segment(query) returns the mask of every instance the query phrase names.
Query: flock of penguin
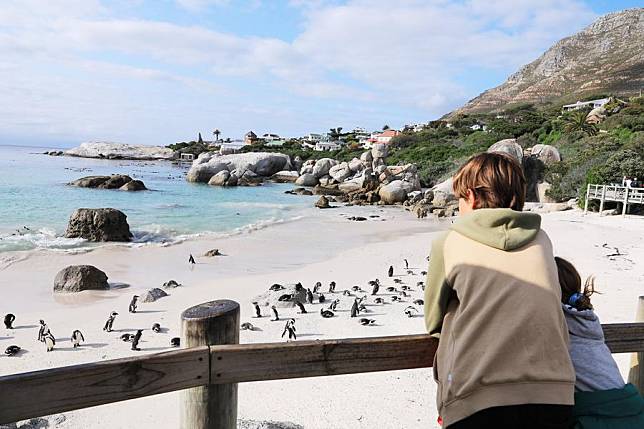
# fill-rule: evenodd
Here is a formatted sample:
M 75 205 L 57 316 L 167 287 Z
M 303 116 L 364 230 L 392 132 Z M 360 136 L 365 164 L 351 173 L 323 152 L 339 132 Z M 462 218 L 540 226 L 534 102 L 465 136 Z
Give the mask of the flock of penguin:
M 396 285 L 383 288 L 388 294 L 382 294 L 381 290 L 382 284 L 379 279 L 372 280 L 368 282 L 371 289 L 370 295 L 365 294 L 360 297 L 358 295 L 365 292 L 360 286 L 354 286 L 347 290 L 342 291 L 342 296 L 350 296 L 354 297 L 350 310 L 350 318 L 358 318 L 359 323 L 364 326 L 374 325 L 377 320 L 367 317 L 358 317 L 363 314 L 367 316 L 370 311 L 368 305 L 385 305 L 388 299 L 393 303 L 409 303 L 408 298 L 413 300 L 403 311 L 407 317 L 416 317 L 422 315 L 423 299 L 412 299 L 412 293 L 425 290 L 425 281 L 420 281 L 415 284 L 416 289 L 406 283 L 398 276 L 392 280 Z M 314 294 L 318 295 L 318 303 L 326 306 L 327 298 L 321 291 L 322 283 L 318 281 L 312 289 L 308 289 L 303 293 L 304 288 L 300 282 L 295 285 L 295 293 L 281 295 L 277 301 L 293 302 L 299 309 L 298 314 L 308 314 L 305 304 L 314 304 Z M 328 307 L 320 307 L 320 314 L 322 318 L 331 318 L 336 317 L 337 308 L 341 300 L 336 298 L 329 302 Z M 287 318 L 281 338 L 287 337 L 288 341 L 297 339 L 295 324 L 295 319 Z M 428 273 L 424 271 L 415 272 L 409 268 L 408 260 L 404 258 L 405 274 L 410 275 L 419 274 L 424 276 Z M 271 306 L 272 316 L 271 321 L 281 321 L 276 305 Z M 252 302 L 255 309 L 255 318 L 263 317 L 260 305 L 256 302 Z M 336 281 L 331 281 L 328 288 L 327 295 L 336 294 Z M 256 330 L 252 323 L 246 322 L 241 324 L 241 330 Z M 287 289 L 278 283 L 269 287 L 269 291 L 278 291 Z M 387 273 L 388 278 L 394 278 L 394 267 L 390 266 Z M 306 295 L 305 303 L 297 298 Z M 371 295 L 372 302 L 368 302 Z
M 37 340 L 45 344 L 47 353 L 55 349 L 56 340 L 49 327 L 44 320 L 39 320 L 40 324 L 38 333 Z M 135 333 L 125 333 L 119 337 L 122 341 L 131 343 L 131 350 L 136 351 L 140 351 L 139 344 L 143 334 L 143 329 L 137 329 Z M 79 330 L 74 330 L 70 338 L 73 348 L 81 347 L 85 340 L 83 333 Z M 112 332 L 114 323 L 119 313 L 113 310 L 104 324 L 103 330 L 107 332 Z M 5 328 L 10 330 L 15 328 L 13 327 L 16 317 L 13 313 L 5 314 L 4 321 Z M 8 356 L 17 356 L 23 349 L 19 346 L 14 344 L 7 347 L 4 353 Z M 136 313 L 138 305 L 138 295 L 134 295 L 129 305 L 128 311 L 131 313 Z M 170 340 L 170 346 L 177 347 L 181 344 L 179 337 L 175 337 Z M 160 323 L 154 323 L 151 329 L 153 332 L 158 333 L 162 331 Z

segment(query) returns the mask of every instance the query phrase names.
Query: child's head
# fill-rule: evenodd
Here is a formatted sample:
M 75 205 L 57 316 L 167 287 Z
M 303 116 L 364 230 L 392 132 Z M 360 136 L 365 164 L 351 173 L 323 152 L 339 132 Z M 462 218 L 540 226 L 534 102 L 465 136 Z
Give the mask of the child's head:
M 512 157 L 503 153 L 481 153 L 470 158 L 455 174 L 453 184 L 453 191 L 459 199 L 459 207 L 462 214 L 474 209 L 485 208 L 510 208 L 517 211 L 522 211 L 526 196 L 526 182 L 521 165 Z
M 580 311 L 591 309 L 593 308 L 589 297 L 595 292 L 594 287 L 594 279 L 592 276 L 587 279 L 582 290 L 581 277 L 573 265 L 565 259 L 559 257 L 555 257 L 555 261 L 558 269 L 558 276 L 562 294 L 562 303 L 569 305 Z

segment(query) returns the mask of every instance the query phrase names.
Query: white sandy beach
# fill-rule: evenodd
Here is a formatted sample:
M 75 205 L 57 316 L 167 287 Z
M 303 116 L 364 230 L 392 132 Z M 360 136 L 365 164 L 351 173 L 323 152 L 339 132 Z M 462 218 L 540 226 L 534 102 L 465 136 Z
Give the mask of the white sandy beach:
M 43 251 L 0 255 L 0 314 L 12 312 L 17 315 L 15 331 L 0 330 L 0 349 L 16 343 L 26 351 L 18 357 L 0 357 L 0 375 L 167 350 L 170 337 L 179 336 L 179 317 L 182 310 L 204 301 L 227 298 L 240 302 L 243 322 L 250 321 L 262 331 L 241 331 L 242 343 L 280 341 L 284 322 L 271 322 L 268 317 L 255 320 L 251 297 L 265 291 L 273 283 L 301 283 L 310 289 L 319 280 L 325 292 L 330 281 L 336 281 L 338 293 L 356 284 L 369 291 L 367 281 L 378 277 L 386 287 L 395 285 L 385 274 L 389 264 L 404 274 L 403 258 L 407 258 L 416 275 L 400 277 L 415 290 L 404 302 L 372 306 L 365 317 L 376 319 L 376 326 L 362 326 L 347 313 L 354 297 L 327 296 L 341 299 L 336 318 L 324 319 L 319 316 L 320 303 L 312 305 L 307 315 L 296 314 L 296 310 L 280 309 L 280 316 L 296 318 L 298 339 L 306 340 L 423 333 L 423 317 L 407 318 L 403 310 L 423 292 L 414 285 L 423 279 L 418 273 L 426 268 L 426 257 L 435 232 L 448 227 L 451 221 L 417 220 L 401 209 L 373 207 L 334 208 L 305 219 L 219 240 L 199 239 L 168 247 L 153 246 L 139 247 L 111 245 L 83 254 Z M 246 420 L 289 422 L 308 428 L 436 428 L 435 386 L 429 369 L 417 370 L 241 384 L 239 390 L 239 417 Z M 581 216 L 579 210 L 543 215 L 543 226 L 554 243 L 556 254 L 571 260 L 583 275 L 596 274 L 597 288 L 604 293 L 592 299 L 603 322 L 633 321 L 638 296 L 644 293 L 644 265 L 636 263 L 644 259 L 644 218 Z M 174 393 L 65 413 L 64 428 L 177 427 L 179 418 L 178 395 Z M 52 294 L 53 278 L 60 269 L 73 264 L 92 264 L 106 272 L 111 282 L 131 285 L 109 291 L 56 296 Z M 138 314 L 129 314 L 126 309 L 132 295 L 160 285 L 171 278 L 185 285 L 155 303 L 140 305 Z M 58 341 L 56 350 L 46 354 L 44 345 L 36 341 L 38 319 L 45 319 Z M 134 352 L 117 337 L 138 328 L 145 328 L 140 352 Z M 74 351 L 68 339 L 74 329 L 81 329 L 88 343 Z M 112 333 L 102 332 L 103 323 L 112 309 L 120 312 Z M 348 215 L 380 215 L 364 223 L 345 220 Z M 211 258 L 199 257 L 210 248 L 219 248 L 226 256 Z M 628 355 L 616 355 L 623 374 L 628 372 Z M 157 321 L 169 331 L 155 335 L 149 328 Z M 187 262 L 189 252 L 197 257 L 197 264 L 192 269 Z M 608 257 L 616 246 L 624 256 Z

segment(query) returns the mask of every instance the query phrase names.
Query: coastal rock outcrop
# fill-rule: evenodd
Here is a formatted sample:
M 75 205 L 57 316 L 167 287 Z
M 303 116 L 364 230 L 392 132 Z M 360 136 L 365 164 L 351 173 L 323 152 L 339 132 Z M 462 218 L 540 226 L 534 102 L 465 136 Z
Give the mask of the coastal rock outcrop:
M 271 176 L 271 180 L 272 180 L 279 183 L 295 183 L 299 176 L 300 175 L 296 172 L 298 171 L 288 171 L 284 170 L 276 173 Z
M 132 180 L 129 182 L 124 184 L 124 185 L 119 188 L 120 190 L 129 191 L 140 191 L 147 190 L 146 186 L 145 185 L 142 181 L 138 180 Z
M 310 187 L 314 186 L 318 184 L 318 180 L 315 176 L 314 174 L 306 173 L 300 176 L 296 179 L 295 184 L 299 186 L 305 186 Z
M 329 174 L 330 169 L 334 166 L 337 165 L 337 161 L 330 158 L 322 158 L 316 161 L 313 167 L 312 174 L 318 179 L 324 176 Z
M 154 302 L 161 298 L 168 296 L 168 294 L 163 290 L 159 288 L 153 288 L 148 290 L 141 296 L 141 301 L 145 303 L 149 303 Z
M 343 162 L 330 168 L 328 173 L 331 178 L 338 182 L 342 182 L 346 179 L 352 176 L 352 171 L 349 166 L 348 162 Z
M 322 209 L 328 208 L 330 207 L 329 200 L 323 195 L 322 195 L 315 204 L 315 207 Z
M 561 161 L 561 156 L 559 150 L 555 147 L 550 145 L 542 144 L 537 144 L 532 147 L 530 154 L 538 159 L 546 165 L 552 163 Z
M 191 182 L 199 182 L 206 183 L 216 174 L 222 171 L 227 171 L 235 176 L 239 179 L 239 185 L 253 184 L 249 172 L 259 178 L 267 178 L 281 171 L 285 170 L 290 171 L 292 167 L 288 156 L 280 153 L 253 152 L 251 153 L 244 153 L 224 155 L 212 154 L 201 154 L 193 163 L 187 174 L 186 179 Z
M 126 242 L 131 241 L 132 237 L 127 220 L 127 216 L 122 212 L 113 208 L 99 208 L 95 209 L 81 208 L 76 210 L 70 217 L 65 237 L 70 238 L 83 238 L 90 241 L 99 242 L 109 241 Z
M 229 187 L 238 185 L 238 178 L 227 170 L 222 170 L 210 178 L 208 184 L 212 186 L 227 186 Z
M 497 152 L 501 153 L 505 153 L 511 156 L 515 159 L 521 164 L 523 157 L 523 150 L 519 144 L 517 143 L 516 139 L 505 139 L 497 142 L 490 146 L 488 150 L 489 153 Z
M 98 141 L 84 142 L 78 147 L 65 151 L 65 155 L 88 158 L 115 159 L 144 160 L 171 160 L 176 157 L 175 152 L 171 149 L 158 146 L 132 145 L 112 142 Z
M 404 181 L 400 180 L 396 180 L 381 187 L 380 188 L 378 194 L 381 200 L 386 204 L 392 204 L 401 203 L 405 201 L 408 193 L 414 191 L 414 187 L 411 183 Z
M 58 272 L 54 280 L 54 292 L 80 292 L 86 290 L 102 290 L 109 289 L 108 278 L 104 272 L 93 266 L 89 265 L 73 265 L 65 268 Z
M 88 176 L 73 181 L 68 184 L 72 186 L 87 188 L 108 189 L 119 189 L 127 191 L 132 191 L 147 190 L 143 182 L 139 180 L 133 180 L 130 176 L 117 174 L 118 175 L 104 176 Z

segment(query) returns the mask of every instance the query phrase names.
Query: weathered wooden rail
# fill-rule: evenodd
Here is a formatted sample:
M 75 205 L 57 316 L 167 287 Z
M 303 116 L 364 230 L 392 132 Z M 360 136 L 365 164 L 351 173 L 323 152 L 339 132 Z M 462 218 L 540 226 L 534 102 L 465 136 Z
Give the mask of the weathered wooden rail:
M 400 336 L 256 344 L 202 345 L 175 351 L 43 370 L 0 377 L 0 424 L 13 422 L 24 419 L 186 389 L 182 403 L 182 428 L 236 428 L 236 383 L 269 380 L 337 375 L 431 367 L 438 342 L 424 334 Z M 184 311 L 182 334 L 195 344 L 200 336 L 205 340 L 220 337 L 223 331 L 213 335 L 212 329 L 235 330 L 238 340 L 239 306 L 231 301 L 219 301 L 198 307 L 207 312 L 189 318 Z M 603 324 L 607 344 L 613 353 L 644 352 L 644 323 Z M 215 386 L 234 386 L 234 389 L 216 390 Z M 223 317 L 228 320 L 222 324 L 212 321 Z M 210 311 L 213 304 L 221 306 L 215 311 Z M 199 326 L 192 326 L 196 319 Z
M 627 215 L 629 204 L 640 204 L 644 205 L 644 188 L 630 188 L 625 186 L 613 185 L 604 185 L 588 184 L 587 189 L 584 207 L 584 214 L 588 211 L 589 200 L 595 199 L 600 201 L 599 213 L 601 214 L 603 210 L 605 201 L 609 201 L 622 203 L 622 216 Z

